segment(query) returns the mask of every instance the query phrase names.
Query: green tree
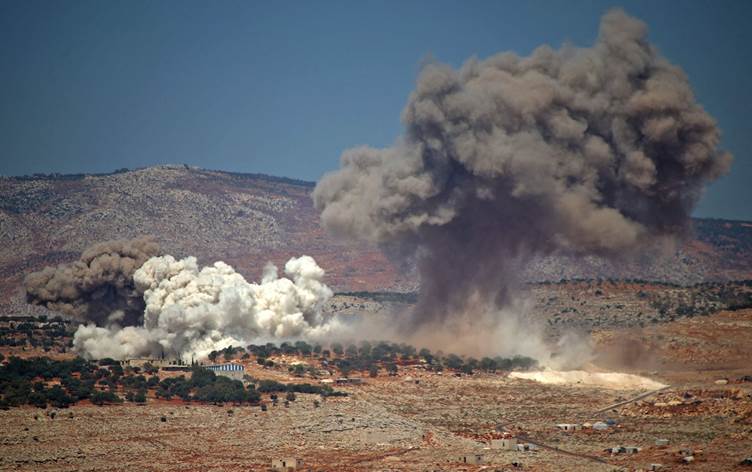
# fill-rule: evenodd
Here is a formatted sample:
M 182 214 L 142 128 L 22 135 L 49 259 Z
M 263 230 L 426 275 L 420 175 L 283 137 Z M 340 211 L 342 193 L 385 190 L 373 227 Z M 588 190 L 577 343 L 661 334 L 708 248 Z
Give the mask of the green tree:
M 293 374 L 297 377 L 302 377 L 305 373 L 305 367 L 301 364 L 297 364 L 293 366 Z
M 460 357 L 454 354 L 450 354 L 446 359 L 445 363 L 447 367 L 454 370 L 460 370 L 464 363 Z
M 214 383 L 216 380 L 216 374 L 212 371 L 208 369 L 198 366 L 196 366 L 191 369 L 192 374 L 191 377 L 191 385 L 198 388 Z

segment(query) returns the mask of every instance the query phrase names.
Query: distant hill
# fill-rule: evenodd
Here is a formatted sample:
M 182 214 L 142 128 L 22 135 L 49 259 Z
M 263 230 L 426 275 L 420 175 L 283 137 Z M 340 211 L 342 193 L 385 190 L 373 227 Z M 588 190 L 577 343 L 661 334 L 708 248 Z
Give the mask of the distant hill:
M 94 242 L 151 234 L 160 242 L 165 251 L 178 257 L 194 255 L 204 264 L 222 259 L 234 266 L 249 279 L 256 280 L 267 260 L 280 264 L 293 255 L 307 254 L 313 256 L 327 271 L 327 282 L 337 290 L 401 291 L 414 290 L 418 283 L 413 270 L 404 275 L 375 248 L 336 241 L 321 230 L 310 196 L 314 183 L 263 175 L 213 171 L 183 166 L 160 166 L 134 170 L 123 169 L 110 174 L 84 175 L 42 175 L 0 178 L 0 308 L 18 310 L 22 309 L 20 283 L 25 273 L 48 265 L 75 259 L 81 251 Z M 527 277 L 532 280 L 555 280 L 579 277 L 638 278 L 688 283 L 705 280 L 752 279 L 752 222 L 698 219 L 694 223 L 696 237 L 667 258 L 656 260 L 652 255 L 638 262 L 611 264 L 596 258 L 582 260 L 554 257 L 539 259 L 528 270 Z

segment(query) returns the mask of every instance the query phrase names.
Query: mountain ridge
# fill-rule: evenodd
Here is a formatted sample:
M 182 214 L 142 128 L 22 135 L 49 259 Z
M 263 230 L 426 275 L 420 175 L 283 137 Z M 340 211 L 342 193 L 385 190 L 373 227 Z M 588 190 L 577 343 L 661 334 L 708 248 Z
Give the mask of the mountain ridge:
M 21 284 L 24 274 L 48 265 L 74 260 L 89 245 L 101 241 L 151 235 L 159 241 L 164 251 L 180 258 L 194 254 L 202 265 L 223 259 L 250 280 L 257 280 L 266 261 L 281 265 L 290 257 L 302 254 L 312 255 L 327 272 L 327 284 L 340 291 L 414 291 L 418 284 L 416 272 L 407 264 L 398 265 L 386 258 L 377 247 L 337 240 L 321 230 L 310 196 L 315 183 L 269 175 L 204 169 L 185 165 L 164 165 L 100 174 L 51 174 L 0 178 L 0 306 L 19 308 L 23 298 Z M 559 256 L 537 258 L 525 271 L 524 279 L 535 281 L 569 278 L 638 278 L 690 284 L 708 280 L 752 279 L 752 221 L 694 218 L 695 237 L 686 242 L 673 254 L 655 261 L 652 255 L 634 263 L 615 263 L 592 257 L 578 258 Z

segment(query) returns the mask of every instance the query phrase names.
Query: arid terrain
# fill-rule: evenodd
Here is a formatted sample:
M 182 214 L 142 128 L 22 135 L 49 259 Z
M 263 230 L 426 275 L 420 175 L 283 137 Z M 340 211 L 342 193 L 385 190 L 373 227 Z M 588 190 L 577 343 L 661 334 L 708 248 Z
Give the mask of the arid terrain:
M 245 385 L 249 390 L 271 380 L 289 385 L 305 382 L 320 388 L 331 383 L 347 396 L 301 393 L 289 398 L 260 390 L 260 399 L 240 402 L 183 399 L 163 391 L 173 378 L 192 373 L 158 371 L 142 402 L 131 399 L 97 405 L 85 398 L 67 407 L 19 405 L 0 410 L 0 470 L 200 470 L 211 471 L 270 470 L 274 459 L 298 458 L 304 462 L 300 470 L 331 471 L 368 470 L 490 470 L 577 471 L 650 470 L 652 464 L 661 464 L 660 470 L 752 470 L 741 462 L 752 453 L 752 289 L 752 223 L 694 219 L 695 236 L 668 257 L 620 265 L 592 258 L 580 261 L 551 257 L 537 260 L 526 272 L 527 283 L 519 293 L 531 301 L 525 321 L 538 328 L 551 346 L 575 332 L 574 341 L 593 349 L 585 374 L 570 383 L 548 384 L 517 377 L 516 367 L 485 369 L 482 362 L 463 356 L 464 368 L 451 368 L 445 358 L 437 363 L 416 351 L 376 363 L 376 372 L 341 367 L 348 354 L 309 353 L 262 356 L 250 351 L 225 358 L 245 367 Z M 43 176 L 0 180 L 0 308 L 1 353 L 6 364 L 11 357 L 72 360 L 71 337 L 76 324 L 25 303 L 21 284 L 24 274 L 48 264 L 69 261 L 92 242 L 151 234 L 174 256 L 196 255 L 203 264 L 222 258 L 250 279 L 257 279 L 266 260 L 278 263 L 300 253 L 312 255 L 327 272 L 326 282 L 338 292 L 326 305 L 325 313 L 363 317 L 399 317 L 415 304 L 418 281 L 410 265 L 399 269 L 374 248 L 337 242 L 321 230 L 309 196 L 312 184 L 257 175 L 242 175 L 171 166 L 93 176 Z M 597 371 L 633 374 L 667 386 L 661 389 L 591 383 Z M 491 448 L 491 439 L 515 438 L 518 444 L 533 444 L 524 451 Z M 107 381 L 96 386 L 126 399 L 129 391 L 120 383 Z M 336 377 L 362 378 L 362 384 L 336 384 Z M 61 382 L 54 376 L 45 382 L 48 390 Z M 575 431 L 563 431 L 557 424 L 577 424 Z
M 336 386 L 349 396 L 324 398 L 314 394 L 298 394 L 296 399 L 283 405 L 261 396 L 268 408 L 228 403 L 222 405 L 159 399 L 150 394 L 146 404 L 93 405 L 86 400 L 65 409 L 24 406 L 1 411 L 3 452 L 0 463 L 2 470 L 269 470 L 273 459 L 292 457 L 304 460 L 303 470 L 538 470 L 647 470 L 651 464 L 662 464 L 662 470 L 745 470 L 739 463 L 752 453 L 752 370 L 749 365 L 752 310 L 746 309 L 633 326 L 616 326 L 591 331 L 596 358 L 591 369 L 607 371 L 611 366 L 665 384 L 668 388 L 634 402 L 618 405 L 651 390 L 577 383 L 556 385 L 509 377 L 505 371 L 485 372 L 478 368 L 471 376 L 451 371 L 435 372 L 416 362 L 401 363 L 396 375 L 388 375 L 381 368 L 376 378 L 365 372 L 350 372 L 350 377 L 363 377 L 363 384 Z M 274 367 L 261 367 L 252 355 L 236 359 L 254 381 L 303 382 L 320 383 L 329 376 L 291 373 L 291 367 L 298 363 L 320 368 L 322 358 L 315 356 L 273 355 Z M 533 443 L 535 451 L 491 450 L 489 439 L 516 436 L 518 443 Z M 3 348 L 4 355 L 36 355 L 40 350 L 17 346 Z M 585 428 L 567 433 L 557 428 L 557 423 L 585 424 Z M 482 455 L 481 465 L 462 464 L 460 456 Z M 619 446 L 641 448 L 637 453 L 612 453 L 605 450 Z M 631 353 L 631 368 L 613 352 Z M 589 426 L 601 421 L 611 424 L 601 431 Z M 693 462 L 685 465 L 681 460 L 691 449 Z M 175 377 L 177 373 L 160 373 L 160 377 Z M 656 446 L 658 438 L 669 442 Z

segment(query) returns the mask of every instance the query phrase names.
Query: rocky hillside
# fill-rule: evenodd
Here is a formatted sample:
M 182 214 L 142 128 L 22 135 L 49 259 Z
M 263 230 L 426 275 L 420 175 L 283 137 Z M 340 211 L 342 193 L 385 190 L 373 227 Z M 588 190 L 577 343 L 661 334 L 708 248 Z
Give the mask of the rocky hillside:
M 203 264 L 221 259 L 235 266 L 250 279 L 257 279 L 265 262 L 270 261 L 280 264 L 293 255 L 310 254 L 327 270 L 329 283 L 338 290 L 414 290 L 417 283 L 413 270 L 404 275 L 375 248 L 355 245 L 335 240 L 321 230 L 310 197 L 313 183 L 260 175 L 211 171 L 183 166 L 162 166 L 130 171 L 125 170 L 103 175 L 59 175 L 0 178 L 0 303 L 6 308 L 20 309 L 22 297 L 20 284 L 24 274 L 47 265 L 74 259 L 85 248 L 95 242 L 147 234 L 155 236 L 166 252 L 177 256 L 196 255 Z M 752 223 L 715 220 L 695 220 L 696 238 L 665 257 L 645 256 L 642 260 L 608 263 L 596 258 L 581 260 L 551 257 L 539 259 L 529 268 L 527 278 L 534 280 L 558 280 L 562 278 L 590 277 L 638 278 L 690 283 L 706 280 L 752 278 Z

